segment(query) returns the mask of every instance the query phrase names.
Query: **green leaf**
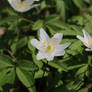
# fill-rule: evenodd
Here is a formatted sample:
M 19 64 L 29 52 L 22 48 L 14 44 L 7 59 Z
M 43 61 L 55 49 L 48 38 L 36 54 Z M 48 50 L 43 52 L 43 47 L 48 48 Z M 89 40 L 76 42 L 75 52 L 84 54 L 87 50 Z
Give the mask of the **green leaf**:
M 84 7 L 84 0 L 73 0 L 74 4 L 79 8 L 82 10 Z
M 36 21 L 32 28 L 34 30 L 39 30 L 43 25 L 43 21 L 41 20 L 37 20 L 39 21 Z
M 73 18 L 72 16 L 72 21 L 78 24 L 83 25 L 84 25 L 84 20 L 83 16 L 74 16 Z
M 83 45 L 81 41 L 79 40 L 74 40 L 70 46 L 68 51 L 67 49 L 67 53 L 74 55 L 72 56 L 79 54 L 79 53 L 82 54 L 83 50 L 82 44 Z
M 60 18 L 56 15 L 49 15 L 51 16 L 46 16 L 45 20 L 46 24 L 51 23 L 58 20 Z
M 18 50 L 22 48 L 27 45 L 28 40 L 27 37 L 25 37 L 21 38 L 20 40 L 18 40 L 11 45 L 11 49 L 14 54 L 17 50 Z
M 67 65 L 63 63 L 62 63 L 61 59 L 60 61 L 55 60 L 51 62 L 48 62 L 49 65 L 55 68 L 60 70 L 60 71 L 64 70 L 62 71 L 67 71 Z M 46 63 L 46 61 L 44 59 L 43 61 Z
M 56 5 L 57 9 L 60 13 L 61 16 L 64 21 L 66 17 L 66 9 L 65 2 L 62 0 L 56 0 Z
M 30 51 L 30 53 L 34 53 L 35 51 L 35 49 L 32 45 L 30 41 L 35 38 L 31 36 L 30 35 L 28 43 L 28 47 Z
M 75 90 L 75 92 L 80 89 L 83 84 L 83 81 L 82 80 L 78 81 L 80 80 L 77 81 L 77 79 L 74 81 L 72 80 L 66 85 L 68 89 L 72 91 L 73 90 Z
M 76 72 L 76 76 L 86 72 L 88 68 L 88 65 L 86 65 L 82 67 Z
M 2 12 L 6 13 L 6 12 L 10 14 L 12 16 L 18 16 L 18 15 L 15 11 L 14 12 L 12 8 L 8 7 L 5 8 L 5 10 L 4 8 Z
M 18 67 L 20 67 L 20 68 L 25 70 L 28 71 L 33 71 L 38 70 L 38 68 L 32 61 L 26 60 L 22 60 L 18 61 Z
M 0 92 L 3 92 L 3 88 L 1 86 L 0 88 Z
M 60 91 L 65 92 L 70 92 L 65 86 L 62 86 L 52 89 L 53 92 L 62 92 Z
M 73 65 L 68 67 L 68 70 L 71 70 L 79 68 L 85 65 L 86 64 L 82 64 L 78 65 Z
M 92 5 L 92 0 L 89 0 L 91 5 Z
M 7 68 L 9 69 L 5 69 L 1 71 L 0 72 L 0 76 L 1 74 L 0 79 L 0 86 L 2 86 L 6 84 L 6 83 L 13 84 L 15 79 L 15 73 L 14 68 Z
M 44 71 L 40 69 L 40 71 L 39 69 L 36 73 L 35 71 L 35 75 L 34 78 L 37 79 L 38 79 L 43 77 L 43 73 L 44 74 L 44 77 L 48 75 L 48 72 L 47 71 Z M 45 72 L 45 75 L 44 73 Z
M 82 88 L 84 89 L 81 89 L 77 92 L 88 92 L 88 88 Z
M 18 67 L 17 66 L 16 71 L 17 75 L 20 81 L 28 88 L 30 92 L 35 92 L 35 87 L 34 80 L 33 76 L 31 72 L 28 72 Z
M 32 57 L 35 64 L 40 68 L 44 67 L 43 66 L 43 65 L 42 61 L 38 61 L 36 57 L 35 53 L 32 53 Z
M 0 55 L 0 69 L 1 69 L 9 67 L 13 67 L 14 65 L 14 63 L 10 57 L 6 55 Z
M 82 67 L 76 72 L 75 77 L 81 79 L 82 79 L 88 70 L 88 65 L 86 65 Z
M 54 22 L 50 21 L 48 22 L 47 20 L 47 25 L 53 28 L 56 27 L 56 29 L 57 27 L 59 31 L 61 29 L 64 30 L 69 30 L 69 25 L 65 23 L 61 22 L 57 20 L 53 21 Z M 54 30 L 55 29 L 53 29 L 53 30 Z M 54 26 L 54 27 L 53 27 L 53 26 Z
M 47 7 L 46 4 L 45 0 L 44 2 L 43 0 L 40 5 L 40 9 L 42 10 Z

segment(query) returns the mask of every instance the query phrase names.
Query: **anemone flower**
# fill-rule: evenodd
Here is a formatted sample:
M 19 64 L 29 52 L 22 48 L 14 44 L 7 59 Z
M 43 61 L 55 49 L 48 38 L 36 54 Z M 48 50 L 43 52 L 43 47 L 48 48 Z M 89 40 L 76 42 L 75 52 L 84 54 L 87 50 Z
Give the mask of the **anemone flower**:
M 61 40 L 62 40 L 63 34 L 61 33 L 57 33 L 51 38 L 48 36 L 44 29 L 41 28 L 40 31 L 40 41 L 36 40 L 38 39 L 33 39 L 30 41 L 32 45 L 38 49 L 39 51 L 37 55 L 37 60 L 46 59 L 49 61 L 52 61 L 54 58 L 54 56 L 64 56 L 65 52 L 64 49 L 68 47 L 70 44 L 71 43 L 60 44 Z
M 32 8 L 33 8 L 38 5 L 36 4 L 32 4 L 35 2 L 33 1 L 38 1 L 40 0 L 8 0 L 8 1 L 12 7 L 13 7 L 15 11 L 21 12 L 25 12 L 31 9 Z
M 84 50 L 88 51 L 92 51 L 92 37 L 84 30 L 82 31 L 84 35 L 84 37 L 83 37 L 79 35 L 77 35 L 77 38 L 83 42 L 83 43 L 87 48 Z

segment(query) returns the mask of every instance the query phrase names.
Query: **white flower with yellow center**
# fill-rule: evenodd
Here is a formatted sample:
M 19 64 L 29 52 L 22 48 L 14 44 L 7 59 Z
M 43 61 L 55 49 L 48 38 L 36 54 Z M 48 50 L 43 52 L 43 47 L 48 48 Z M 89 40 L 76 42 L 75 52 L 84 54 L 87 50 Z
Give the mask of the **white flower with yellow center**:
M 32 8 L 33 8 L 38 5 L 32 4 L 35 2 L 33 1 L 38 1 L 40 0 L 8 0 L 8 1 L 10 4 L 14 9 L 15 10 L 19 12 L 25 12 L 31 9 Z
M 68 47 L 70 44 L 71 43 L 67 43 L 60 45 L 61 39 L 62 41 L 63 34 L 61 33 L 57 33 L 51 38 L 49 38 L 49 37 L 45 31 L 43 31 L 45 30 L 41 28 L 40 31 L 40 41 L 36 40 L 38 39 L 33 39 L 31 40 L 31 44 L 39 50 L 39 51 L 37 55 L 37 60 L 45 59 L 45 57 L 48 61 L 52 61 L 54 58 L 54 56 L 64 56 L 65 52 L 64 49 Z
M 84 50 L 88 51 L 92 51 L 92 38 L 84 29 L 83 31 L 84 37 L 83 37 L 79 35 L 77 35 L 77 38 L 80 39 L 87 48 Z

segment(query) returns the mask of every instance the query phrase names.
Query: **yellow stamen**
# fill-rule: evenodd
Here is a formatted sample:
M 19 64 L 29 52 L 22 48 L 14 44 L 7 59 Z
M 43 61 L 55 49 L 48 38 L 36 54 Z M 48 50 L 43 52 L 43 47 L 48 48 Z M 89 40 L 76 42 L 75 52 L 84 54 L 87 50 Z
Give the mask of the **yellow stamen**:
M 50 46 L 49 44 L 47 48 L 48 50 L 49 52 L 52 48 L 51 44 Z
M 53 53 L 54 52 L 56 47 L 55 44 L 53 44 L 54 41 L 53 40 L 49 40 L 49 43 L 46 43 L 46 39 L 43 44 L 43 47 L 46 53 L 47 52 Z
M 27 5 L 25 1 L 23 0 L 21 0 L 21 4 L 20 4 L 15 0 L 15 2 L 16 6 L 20 9 Z

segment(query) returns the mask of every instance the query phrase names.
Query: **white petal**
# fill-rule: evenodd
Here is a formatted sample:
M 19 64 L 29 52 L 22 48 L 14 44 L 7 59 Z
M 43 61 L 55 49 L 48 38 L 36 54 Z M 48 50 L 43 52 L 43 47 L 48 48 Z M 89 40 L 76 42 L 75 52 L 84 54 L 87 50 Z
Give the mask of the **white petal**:
M 64 56 L 65 52 L 64 49 L 68 47 L 70 44 L 71 43 L 64 43 L 66 44 L 58 45 L 54 54 L 56 56 Z
M 18 4 L 21 4 L 21 0 L 11 0 Z
M 86 40 L 90 39 L 91 38 L 87 31 L 83 30 L 84 38 Z
M 54 39 L 58 42 L 60 43 L 62 39 L 63 35 L 62 33 L 57 33 L 51 38 Z
M 37 40 L 35 39 L 33 39 L 30 41 L 33 46 L 40 50 L 42 47 L 41 43 Z
M 24 10 L 25 13 L 27 11 L 40 5 L 41 4 L 35 4 L 27 6 L 26 6 Z
M 32 5 L 35 1 L 40 1 L 38 0 L 27 0 L 23 1 L 26 2 Z
M 41 4 L 33 4 L 32 6 L 31 4 L 31 9 L 36 7 L 40 5 Z
M 64 56 L 65 52 L 64 49 L 68 47 L 70 44 L 71 43 L 64 43 L 66 44 L 58 45 L 54 54 L 56 56 Z
M 17 4 L 15 3 L 20 4 L 21 4 L 21 0 L 8 0 L 8 2 L 12 5 L 13 4 Z
M 16 2 L 13 0 L 8 0 L 9 3 L 17 12 L 18 8 L 16 4 L 17 0 Z M 20 1 L 21 0 L 19 0 L 19 1 Z
M 41 42 L 43 40 L 49 39 L 49 36 L 48 35 L 42 27 L 40 30 L 40 38 Z
M 43 53 L 39 51 L 37 55 L 37 60 L 40 60 L 45 58 L 44 53 Z
M 82 36 L 78 35 L 77 34 L 77 38 L 83 42 L 84 42 L 84 38 Z
M 48 55 L 50 56 L 46 56 L 46 58 L 48 61 L 52 61 L 54 58 L 54 56 L 52 55 Z
M 82 36 L 78 35 L 77 34 L 77 38 L 82 41 L 85 46 L 88 47 L 89 47 L 87 41 L 85 41 L 85 40 Z
M 14 9 L 15 10 L 19 12 L 25 12 L 31 9 L 32 8 L 36 7 L 37 5 L 38 7 L 38 4 L 34 4 L 33 6 L 33 4 L 35 0 L 27 0 L 23 1 L 23 2 L 20 0 L 8 0 L 8 1 L 10 4 Z M 22 5 L 24 3 L 22 2 L 27 3 L 21 8 L 19 8 L 18 5 Z
M 40 1 L 38 0 L 33 0 L 36 1 Z
M 85 51 L 92 51 L 92 49 L 88 48 L 86 48 Z
M 64 56 L 65 52 L 64 50 L 58 50 L 55 52 L 55 56 Z
M 22 1 L 24 2 L 28 5 L 32 5 L 34 1 L 35 0 L 24 0 L 26 1 Z
M 23 12 L 22 13 L 27 11 L 31 9 L 31 6 L 28 6 L 24 7 L 20 9 L 18 9 L 19 12 Z
M 52 61 L 54 58 L 54 56 L 52 55 L 47 54 L 40 51 L 39 51 L 37 55 L 37 60 L 45 59 L 45 57 L 48 61 Z
M 57 46 L 57 50 L 63 50 L 67 48 L 70 44 L 71 43 L 64 43 L 66 44 L 59 45 Z

